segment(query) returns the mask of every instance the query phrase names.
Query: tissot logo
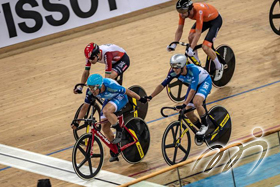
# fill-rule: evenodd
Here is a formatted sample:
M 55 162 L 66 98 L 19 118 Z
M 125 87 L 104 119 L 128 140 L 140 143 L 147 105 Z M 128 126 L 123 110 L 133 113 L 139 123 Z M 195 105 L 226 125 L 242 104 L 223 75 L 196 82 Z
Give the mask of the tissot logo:
M 38 31 L 42 28 L 43 24 L 48 24 L 55 27 L 65 25 L 69 20 L 70 16 L 72 11 L 78 18 L 89 18 L 93 16 L 96 12 L 98 8 L 99 4 L 99 0 L 88 0 L 91 6 L 88 11 L 83 11 L 79 5 L 85 0 L 81 1 L 77 0 L 67 0 L 71 3 L 69 7 L 59 0 L 53 4 L 54 1 L 48 0 L 41 0 L 41 4 L 38 3 L 38 0 L 18 0 L 12 7 L 10 2 L 5 3 L 1 5 L 2 7 L 4 17 L 9 35 L 10 38 L 17 37 L 18 33 L 17 28 L 19 28 L 22 32 L 27 33 L 34 33 Z M 108 0 L 109 7 L 110 11 L 117 9 L 116 2 L 115 0 Z M 21 19 L 26 20 L 33 20 L 34 25 L 30 26 L 25 21 L 17 22 L 15 21 L 15 17 L 23 18 Z M 42 16 L 38 8 L 42 8 L 48 12 L 50 15 Z M 53 14 L 61 14 L 60 19 L 54 18 Z M 13 8 L 16 11 L 12 11 Z M 15 26 L 18 25 L 18 27 Z
M 137 0 L 0 0 L 0 48 L 22 42 L 57 33 L 101 21 L 125 14 L 171 0 L 135 1 Z

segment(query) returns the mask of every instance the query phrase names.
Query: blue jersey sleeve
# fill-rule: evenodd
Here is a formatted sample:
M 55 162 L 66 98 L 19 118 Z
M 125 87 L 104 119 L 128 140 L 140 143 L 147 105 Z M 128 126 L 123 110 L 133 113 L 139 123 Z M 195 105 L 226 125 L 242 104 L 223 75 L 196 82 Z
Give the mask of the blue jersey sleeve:
M 190 67 L 189 71 L 191 71 L 193 76 L 192 79 L 191 86 L 190 84 L 191 89 L 196 90 L 199 82 L 199 76 L 200 72 L 198 68 L 195 66 L 191 66 L 193 67 Z
M 168 75 L 165 79 L 161 84 L 161 85 L 165 87 L 165 85 L 166 87 L 168 83 L 169 84 L 172 80 L 173 78 L 178 77 L 180 76 L 178 75 L 172 70 L 168 73 Z
M 106 89 L 107 89 L 108 92 L 114 93 L 125 94 L 126 90 L 124 87 L 115 83 L 112 83 L 108 85 Z
M 90 104 L 93 98 L 93 95 L 89 89 L 89 87 L 86 91 L 86 96 L 84 102 L 88 104 Z

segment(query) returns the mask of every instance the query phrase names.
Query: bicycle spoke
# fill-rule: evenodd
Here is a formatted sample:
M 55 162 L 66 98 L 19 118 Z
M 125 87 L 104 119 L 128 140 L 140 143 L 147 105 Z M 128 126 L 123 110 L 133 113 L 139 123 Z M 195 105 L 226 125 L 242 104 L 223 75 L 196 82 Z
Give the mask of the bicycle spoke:
M 275 19 L 279 19 L 280 18 L 280 14 L 275 14 L 271 16 L 273 17 L 271 18 Z
M 182 89 L 182 84 L 179 84 L 179 90 L 178 88 L 177 98 L 180 98 Z
M 83 166 L 86 162 L 87 161 L 87 157 L 85 157 L 85 158 L 77 167 L 79 168 Z
M 179 81 L 174 81 L 176 82 L 171 83 L 168 85 L 170 89 L 171 88 L 174 87 L 181 84 L 180 83 Z
M 171 128 L 173 139 L 173 143 L 177 142 L 176 141 L 176 137 L 178 130 L 178 126 L 176 126 L 176 132 L 174 132 L 174 128 Z
M 82 147 L 78 146 L 78 148 L 84 156 L 86 156 L 86 152 L 84 151 Z
M 101 154 L 92 154 L 91 158 L 97 158 L 101 157 Z
M 176 126 L 176 130 L 174 136 L 174 140 L 176 143 L 177 137 L 176 139 L 179 128 L 179 126 Z
M 175 147 L 175 146 L 174 142 L 173 144 L 169 144 L 164 146 L 166 148 L 171 148 Z
M 177 154 L 178 147 L 175 147 L 173 158 L 173 163 L 175 163 Z
M 182 146 L 182 145 L 177 146 L 185 153 L 187 154 L 187 150 L 183 147 Z
M 90 157 L 88 160 L 90 173 L 90 174 L 94 173 L 92 171 L 92 165 Z

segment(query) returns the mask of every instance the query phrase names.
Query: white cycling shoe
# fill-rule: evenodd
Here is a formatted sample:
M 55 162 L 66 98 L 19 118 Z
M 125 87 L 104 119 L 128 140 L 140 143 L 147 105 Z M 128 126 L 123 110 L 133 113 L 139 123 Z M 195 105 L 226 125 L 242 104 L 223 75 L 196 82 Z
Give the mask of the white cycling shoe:
M 196 134 L 195 139 L 195 143 L 197 146 L 201 146 L 202 145 L 204 141 L 204 137 L 203 137 L 207 131 L 208 130 L 208 126 L 202 125 L 198 132 Z
M 224 67 L 223 63 L 222 65 L 221 63 L 221 69 L 220 70 L 216 70 L 215 74 L 214 81 L 217 81 L 221 79 L 223 75 Z
M 199 130 L 196 134 L 198 136 L 203 136 L 206 132 L 208 130 L 208 126 L 206 126 L 202 124 L 201 128 Z

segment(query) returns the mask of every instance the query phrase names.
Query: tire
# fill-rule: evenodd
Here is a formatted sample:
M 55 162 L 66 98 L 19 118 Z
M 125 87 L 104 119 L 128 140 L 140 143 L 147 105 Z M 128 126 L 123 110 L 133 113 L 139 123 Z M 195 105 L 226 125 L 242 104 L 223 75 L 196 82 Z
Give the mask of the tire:
M 129 163 L 134 164 L 139 162 L 144 159 L 149 149 L 150 143 L 150 134 L 149 129 L 147 125 L 143 119 L 139 118 L 132 118 L 126 122 L 125 125 L 128 129 L 129 130 L 135 133 L 136 137 L 138 138 L 139 144 L 137 143 L 125 149 L 121 152 L 123 158 Z M 125 130 L 124 130 L 122 135 L 122 139 L 120 145 L 121 147 L 125 145 L 134 141 L 133 137 Z
M 278 35 L 280 35 L 280 30 L 279 25 L 280 21 L 279 17 L 280 18 L 279 8 L 280 10 L 280 0 L 274 0 L 274 1 L 271 6 L 269 14 L 269 22 L 271 27 L 275 34 L 276 33 Z M 278 14 L 273 14 L 275 6 L 276 7 L 278 7 Z M 277 23 L 278 29 L 276 27 L 274 22 L 273 21 L 274 19 L 278 19 L 278 25 Z M 276 6 L 277 2 L 279 3 L 279 6 Z
M 90 150 L 92 150 L 91 141 L 92 143 L 92 137 L 93 137 L 91 133 L 87 133 L 89 134 L 83 134 L 76 142 L 73 148 L 72 157 L 72 163 L 75 173 L 82 179 L 91 179 L 97 175 L 101 169 L 103 164 L 104 156 L 103 147 L 99 139 L 95 136 L 94 137 L 94 141 L 93 145 L 94 147 L 93 151 L 94 155 L 90 156 Z M 81 165 L 79 164 L 84 163 Z M 87 142 L 87 144 L 84 143 Z
M 207 145 L 210 149 L 225 147 L 230 139 L 232 126 L 230 116 L 228 112 L 224 107 L 218 105 L 213 107 L 209 110 L 209 115 L 211 115 L 215 120 L 216 121 L 220 128 L 220 131 L 216 134 L 213 133 L 214 131 L 216 128 L 210 120 L 208 120 L 208 124 L 210 125 L 208 131 L 206 132 L 207 136 L 206 135 L 205 141 Z M 223 127 L 222 129 L 221 127 L 222 125 Z M 212 132 L 213 134 L 211 135 Z
M 173 165 L 184 161 L 187 159 L 190 152 L 191 146 L 191 139 L 189 131 L 187 131 L 179 142 L 181 144 L 178 146 L 176 146 L 176 141 L 181 134 L 182 132 L 180 134 L 180 122 L 178 121 L 174 121 L 169 124 L 165 130 L 162 139 L 161 150 L 162 148 L 162 154 L 164 159 L 168 165 Z M 186 126 L 183 122 L 182 127 L 183 127 L 183 131 L 188 128 Z
M 77 129 L 73 130 L 73 134 L 76 141 L 80 138 L 81 135 L 85 133 L 89 133 L 90 126 L 89 125 L 81 124 L 80 125 Z M 93 112 L 93 116 L 97 119 L 99 119 L 100 115 L 100 111 L 101 111 L 100 107 L 96 102 L 94 105 L 94 108 L 91 104 L 86 114 L 84 117 L 84 119 L 85 119 L 89 118 L 91 113 Z M 74 120 L 77 119 L 81 109 L 84 104 L 84 102 L 78 109 L 75 115 Z

